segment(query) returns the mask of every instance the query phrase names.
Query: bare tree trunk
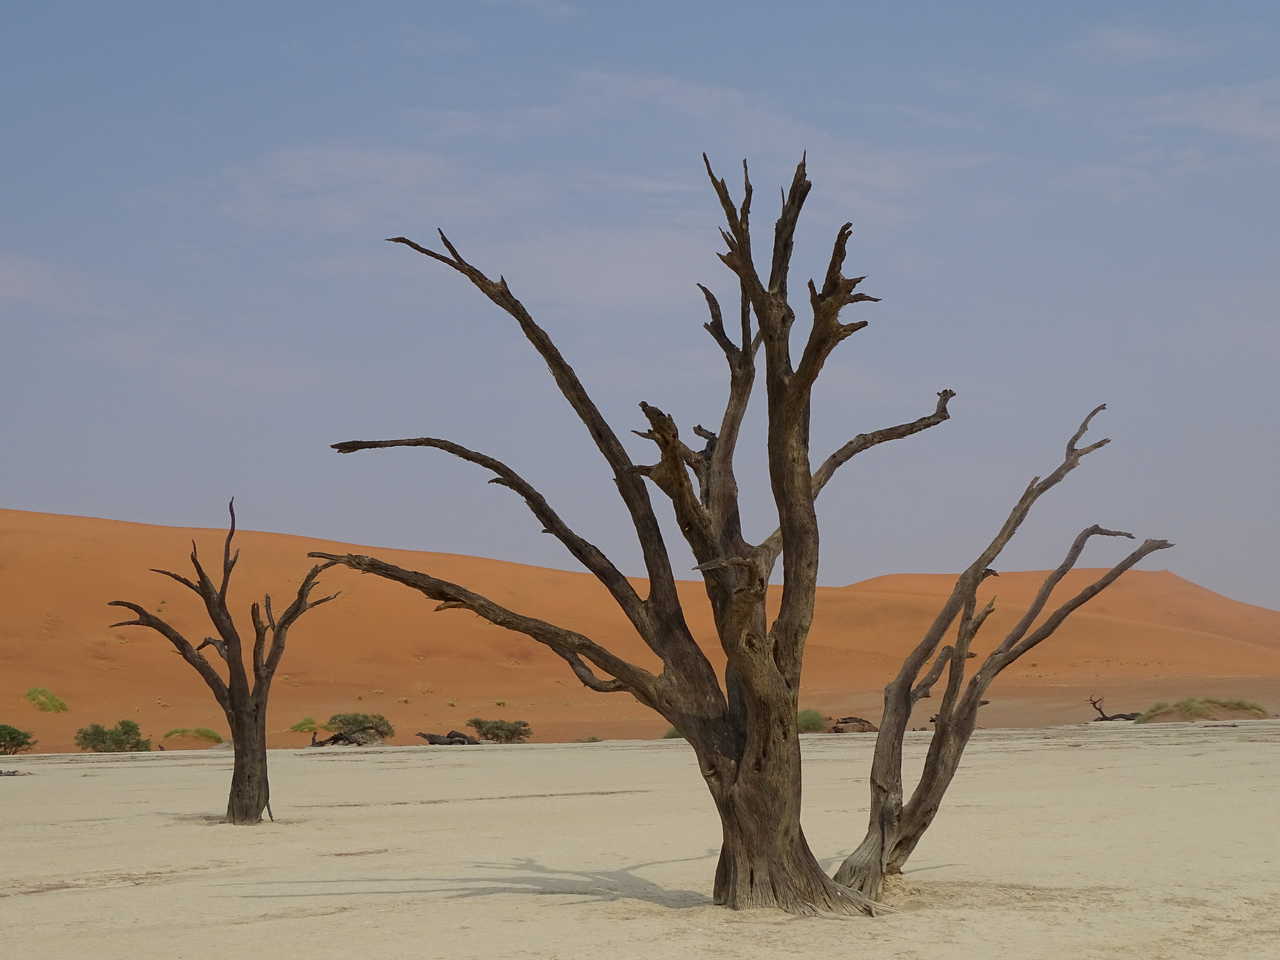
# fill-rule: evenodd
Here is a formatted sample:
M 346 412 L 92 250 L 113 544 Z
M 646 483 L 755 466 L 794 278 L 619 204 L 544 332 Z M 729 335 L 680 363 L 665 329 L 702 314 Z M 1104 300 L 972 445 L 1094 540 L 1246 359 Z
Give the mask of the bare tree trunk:
M 830 879 L 809 848 L 800 824 L 800 774 L 798 757 L 784 756 L 721 791 L 713 790 L 713 798 L 721 818 L 723 839 L 714 881 L 714 903 L 737 909 L 775 907 L 794 913 L 829 912 L 847 914 L 865 912 L 864 904 Z
M 834 876 L 835 882 L 852 888 L 873 902 L 880 899 L 890 851 L 897 840 L 903 804 L 902 763 L 902 745 L 911 711 L 910 698 L 904 705 L 892 686 L 885 692 L 885 705 L 877 739 L 870 776 L 870 800 L 869 823 L 865 837 L 859 846 L 841 865 Z
M 941 718 L 937 722 L 946 728 L 935 731 L 921 779 L 901 814 L 895 839 L 887 852 L 885 863 L 887 875 L 899 874 L 911 854 L 939 811 L 943 798 L 953 779 L 976 724 L 976 710 L 957 722 Z
M 263 813 L 269 807 L 270 797 L 266 744 L 265 717 L 258 717 L 255 711 L 233 720 L 232 735 L 234 754 L 234 764 L 226 815 L 229 822 L 238 825 L 253 825 L 261 822 Z
M 794 694 L 780 685 L 773 696 L 745 696 L 743 713 L 730 713 L 729 724 L 741 730 L 743 735 L 730 741 L 729 756 L 715 748 L 722 741 L 709 736 L 693 746 L 722 823 L 722 845 L 715 875 L 713 902 L 735 909 L 773 907 L 800 914 L 822 912 L 848 914 L 869 912 L 869 904 L 832 881 L 811 852 L 801 826 L 802 774 L 801 752 L 796 731 L 796 704 Z
M 909 804 L 903 803 L 902 746 L 910 707 L 905 715 L 895 711 L 892 724 L 888 722 L 890 710 L 887 704 L 885 722 L 878 734 L 870 781 L 871 797 L 868 830 L 860 844 L 835 873 L 835 881 L 852 888 L 871 900 L 880 900 L 885 878 L 902 872 L 902 867 L 933 820 L 955 773 L 976 721 L 976 712 L 958 726 L 947 718 L 939 717 L 922 776 Z

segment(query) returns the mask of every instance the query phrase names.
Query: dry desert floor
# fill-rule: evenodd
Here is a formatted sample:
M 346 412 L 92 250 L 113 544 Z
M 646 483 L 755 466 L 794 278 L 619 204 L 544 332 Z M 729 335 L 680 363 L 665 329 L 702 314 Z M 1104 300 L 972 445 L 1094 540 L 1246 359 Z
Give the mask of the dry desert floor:
M 1216 724 L 1089 724 L 1040 730 L 979 731 L 940 817 L 888 899 L 893 911 L 873 919 L 801 919 L 770 911 L 731 913 L 708 903 L 719 827 L 688 747 L 681 741 L 619 741 L 591 744 L 272 751 L 276 824 L 242 829 L 216 823 L 231 768 L 228 750 L 0 758 L 0 766 L 33 775 L 0 778 L 4 831 L 0 847 L 0 942 L 5 956 L 105 960 L 268 957 L 325 960 L 424 958 L 836 958 L 1122 958 L 1280 957 L 1280 720 Z M 872 735 L 806 736 L 806 831 L 818 856 L 833 865 L 862 835 Z M 907 763 L 919 766 L 927 735 L 911 734 Z

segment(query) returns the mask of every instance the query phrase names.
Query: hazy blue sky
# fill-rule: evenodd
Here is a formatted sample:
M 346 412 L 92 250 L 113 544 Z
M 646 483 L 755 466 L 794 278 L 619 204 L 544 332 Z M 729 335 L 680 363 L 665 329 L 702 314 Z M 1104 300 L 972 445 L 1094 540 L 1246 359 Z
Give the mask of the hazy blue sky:
M 477 265 L 505 276 L 576 366 L 619 431 L 643 425 L 636 402 L 653 401 L 688 426 L 717 419 L 723 396 L 723 359 L 704 332 L 699 280 L 729 295 L 729 273 L 717 262 L 719 214 L 699 164 L 704 149 L 727 175 L 750 157 L 762 226 L 802 149 L 814 183 L 795 263 L 798 279 L 821 273 L 835 227 L 855 222 L 849 265 L 883 301 L 858 311 L 873 323 L 833 357 L 818 395 L 815 457 L 858 432 L 926 413 L 940 387 L 957 390 L 951 423 L 850 463 L 823 495 L 824 582 L 837 585 L 892 571 L 953 571 L 972 559 L 1030 476 L 1053 468 L 1074 425 L 1098 401 L 1111 404 L 1096 426 L 1116 441 L 1047 498 L 1002 566 L 1053 566 L 1078 529 L 1095 521 L 1178 542 L 1155 562 L 1236 598 L 1279 607 L 1276 409 L 1280 124 L 1280 8 L 1268 0 L 1240 3 L 614 3 L 561 0 L 383 3 L 44 3 L 6 4 L 0 19 L 3 207 L 0 211 L 0 488 L 5 506 L 169 524 L 221 525 L 226 496 L 236 494 L 246 527 L 573 567 L 573 562 L 485 472 L 420 449 L 337 456 L 326 445 L 349 438 L 443 435 L 502 457 L 535 481 L 580 531 L 638 571 L 627 519 L 594 449 L 511 322 L 452 272 L 380 239 L 401 233 L 427 240 L 440 224 Z M 760 453 L 742 457 L 755 534 L 771 529 Z M 1089 565 L 1110 563 L 1124 548 L 1109 542 L 1085 555 Z

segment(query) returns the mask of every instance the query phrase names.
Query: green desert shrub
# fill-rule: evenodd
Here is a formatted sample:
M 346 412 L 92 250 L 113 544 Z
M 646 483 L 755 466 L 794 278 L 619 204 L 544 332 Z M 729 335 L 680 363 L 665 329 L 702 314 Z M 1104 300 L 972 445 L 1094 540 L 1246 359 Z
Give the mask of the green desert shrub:
M 316 733 L 323 728 L 311 717 L 304 717 L 303 719 L 288 728 L 289 732 L 306 733 Z
M 801 733 L 808 733 L 823 732 L 828 728 L 825 719 L 819 711 L 811 709 L 797 711 L 797 730 Z
M 208 742 L 214 744 L 219 744 L 223 742 L 223 736 L 208 728 L 176 728 L 164 734 L 162 739 L 167 739 L 175 737 L 187 737 Z
M 1135 722 L 1140 723 L 1150 722 L 1156 717 L 1166 713 L 1175 713 L 1181 718 L 1191 720 L 1212 718 L 1217 710 L 1223 710 L 1253 714 L 1260 718 L 1266 718 L 1268 714 L 1265 708 L 1256 702 L 1239 699 L 1195 698 L 1186 698 L 1172 704 L 1162 701 L 1154 704 L 1141 714 Z
M 683 735 L 672 725 L 663 735 L 663 739 L 683 739 Z
M 371 730 L 384 739 L 394 736 L 394 728 L 384 716 L 379 714 L 349 713 L 333 714 L 326 723 L 324 728 L 335 733 L 354 734 L 362 731 Z
M 479 737 L 501 743 L 521 743 L 529 739 L 532 734 L 532 730 L 526 721 L 485 720 L 478 718 L 473 718 L 468 721 L 467 725 L 474 729 Z
M 69 708 L 65 702 L 46 688 L 34 687 L 25 692 L 25 698 L 39 711 L 56 713 L 67 712 Z
M 141 736 L 140 728 L 136 722 L 129 720 L 122 720 L 113 728 L 106 728 L 96 723 L 80 729 L 76 732 L 74 741 L 80 749 L 95 752 L 142 752 L 151 750 L 151 741 Z
M 23 731 L 7 724 L 0 724 L 0 755 L 12 755 L 30 750 L 37 743 L 30 732 Z

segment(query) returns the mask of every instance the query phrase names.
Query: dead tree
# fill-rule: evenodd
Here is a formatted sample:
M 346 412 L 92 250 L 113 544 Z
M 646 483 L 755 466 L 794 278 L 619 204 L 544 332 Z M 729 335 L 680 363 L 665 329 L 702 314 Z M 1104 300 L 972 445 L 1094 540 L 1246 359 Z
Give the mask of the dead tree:
M 966 684 L 967 661 L 977 658 L 970 646 L 995 607 L 994 598 L 979 606 L 977 598 L 979 586 L 996 572 L 991 568 L 1039 498 L 1063 480 L 1087 455 L 1110 443 L 1106 438 L 1083 447 L 1078 446 L 1093 419 L 1106 405 L 1101 405 L 1090 412 L 1067 443 L 1063 460 L 1049 475 L 1032 479 L 990 543 L 958 578 L 943 607 L 884 692 L 884 708 L 869 780 L 871 793 L 870 822 L 863 841 L 838 870 L 835 878 L 873 901 L 879 898 L 885 875 L 899 873 L 937 813 L 975 727 L 978 708 L 986 701 L 981 698 L 997 675 L 1050 636 L 1075 611 L 1150 553 L 1173 546 L 1169 541 L 1149 539 L 1037 623 L 1056 587 L 1075 565 L 1089 540 L 1095 536 L 1133 538 L 1132 534 L 1095 525 L 1084 529 L 1075 539 L 1060 566 L 1048 573 L 1029 607 L 1005 637 L 992 647 Z M 913 706 L 930 693 L 945 674 L 946 681 L 922 775 L 908 802 L 904 803 L 902 767 L 903 740 Z M 953 643 L 941 644 L 954 623 L 957 629 Z
M 842 273 L 852 225 L 840 227 L 822 280 L 806 286 L 810 317 L 798 358 L 791 349 L 796 315 L 789 280 L 795 229 L 811 185 L 802 159 L 784 196 L 763 271 L 756 267 L 750 224 L 752 188 L 744 163 L 744 189 L 740 203 L 703 158 L 725 221 L 723 263 L 731 270 L 739 300 L 738 317 L 727 322 L 716 294 L 701 285 L 709 317 L 704 326 L 728 362 L 728 397 L 717 429 L 692 428 L 702 444 L 688 443 L 669 414 L 646 402 L 639 405 L 649 428 L 637 433 L 656 446 L 656 463 L 635 463 L 571 366 L 501 276 L 495 280 L 470 263 L 441 232 L 442 253 L 400 236 L 389 239 L 461 274 L 511 318 L 547 365 L 558 387 L 608 465 L 639 540 L 649 585 L 643 596 L 599 549 L 570 528 L 535 487 L 503 461 L 448 440 L 431 437 L 335 443 L 341 453 L 388 447 L 424 447 L 442 451 L 491 471 L 492 481 L 520 495 L 541 525 L 601 582 L 662 666 L 656 673 L 628 661 L 587 635 L 506 608 L 470 589 L 366 555 L 311 554 L 409 586 L 438 602 L 437 610 L 464 609 L 544 645 L 563 658 L 582 684 L 597 692 L 624 692 L 664 716 L 692 746 L 722 822 L 723 841 L 714 881 L 714 901 L 733 908 L 778 907 L 795 912 L 866 910 L 864 899 L 830 880 L 810 850 L 800 825 L 801 769 L 796 714 L 803 653 L 814 610 L 819 548 L 815 498 L 842 465 L 876 445 L 909 436 L 946 421 L 952 390 L 942 390 L 924 417 L 854 436 L 812 470 L 809 446 L 812 391 L 826 360 L 841 342 L 868 325 L 866 320 L 842 322 L 844 308 L 876 298 L 854 291 L 863 279 Z M 733 459 L 762 351 L 767 409 L 767 456 L 777 527 L 762 543 L 744 538 Z M 724 687 L 691 633 L 677 594 L 675 575 L 646 480 L 670 501 L 679 528 L 696 558 L 727 665 Z M 766 587 L 780 557 L 783 585 L 777 616 L 770 620 L 765 607 Z
M 1099 698 L 1089 697 L 1088 701 L 1099 715 L 1094 722 L 1103 721 L 1107 721 L 1136 720 L 1142 714 L 1138 713 L 1123 713 L 1112 715 L 1108 715 L 1103 711 L 1102 706 L 1105 698 Z
M 234 764 L 226 817 L 233 824 L 255 824 L 261 822 L 263 811 L 271 812 L 266 747 L 266 725 L 268 698 L 273 677 L 284 655 L 289 630 L 304 613 L 335 598 L 337 594 L 311 599 L 319 574 L 332 563 L 314 565 L 299 584 L 293 602 L 276 617 L 270 595 L 250 606 L 253 640 L 250 663 L 246 665 L 240 634 L 229 609 L 228 596 L 231 575 L 240 554 L 231 550 L 237 524 L 233 501 L 229 504 L 230 524 L 224 543 L 220 581 L 216 585 L 202 566 L 194 540 L 190 557 L 195 579 L 164 569 L 152 569 L 199 595 L 218 637 L 208 637 L 195 647 L 175 628 L 140 605 L 119 599 L 108 604 L 133 611 L 135 618 L 111 625 L 149 627 L 164 636 L 186 662 L 200 674 L 226 716 L 234 749 Z M 222 662 L 221 672 L 200 650 L 210 646 Z

